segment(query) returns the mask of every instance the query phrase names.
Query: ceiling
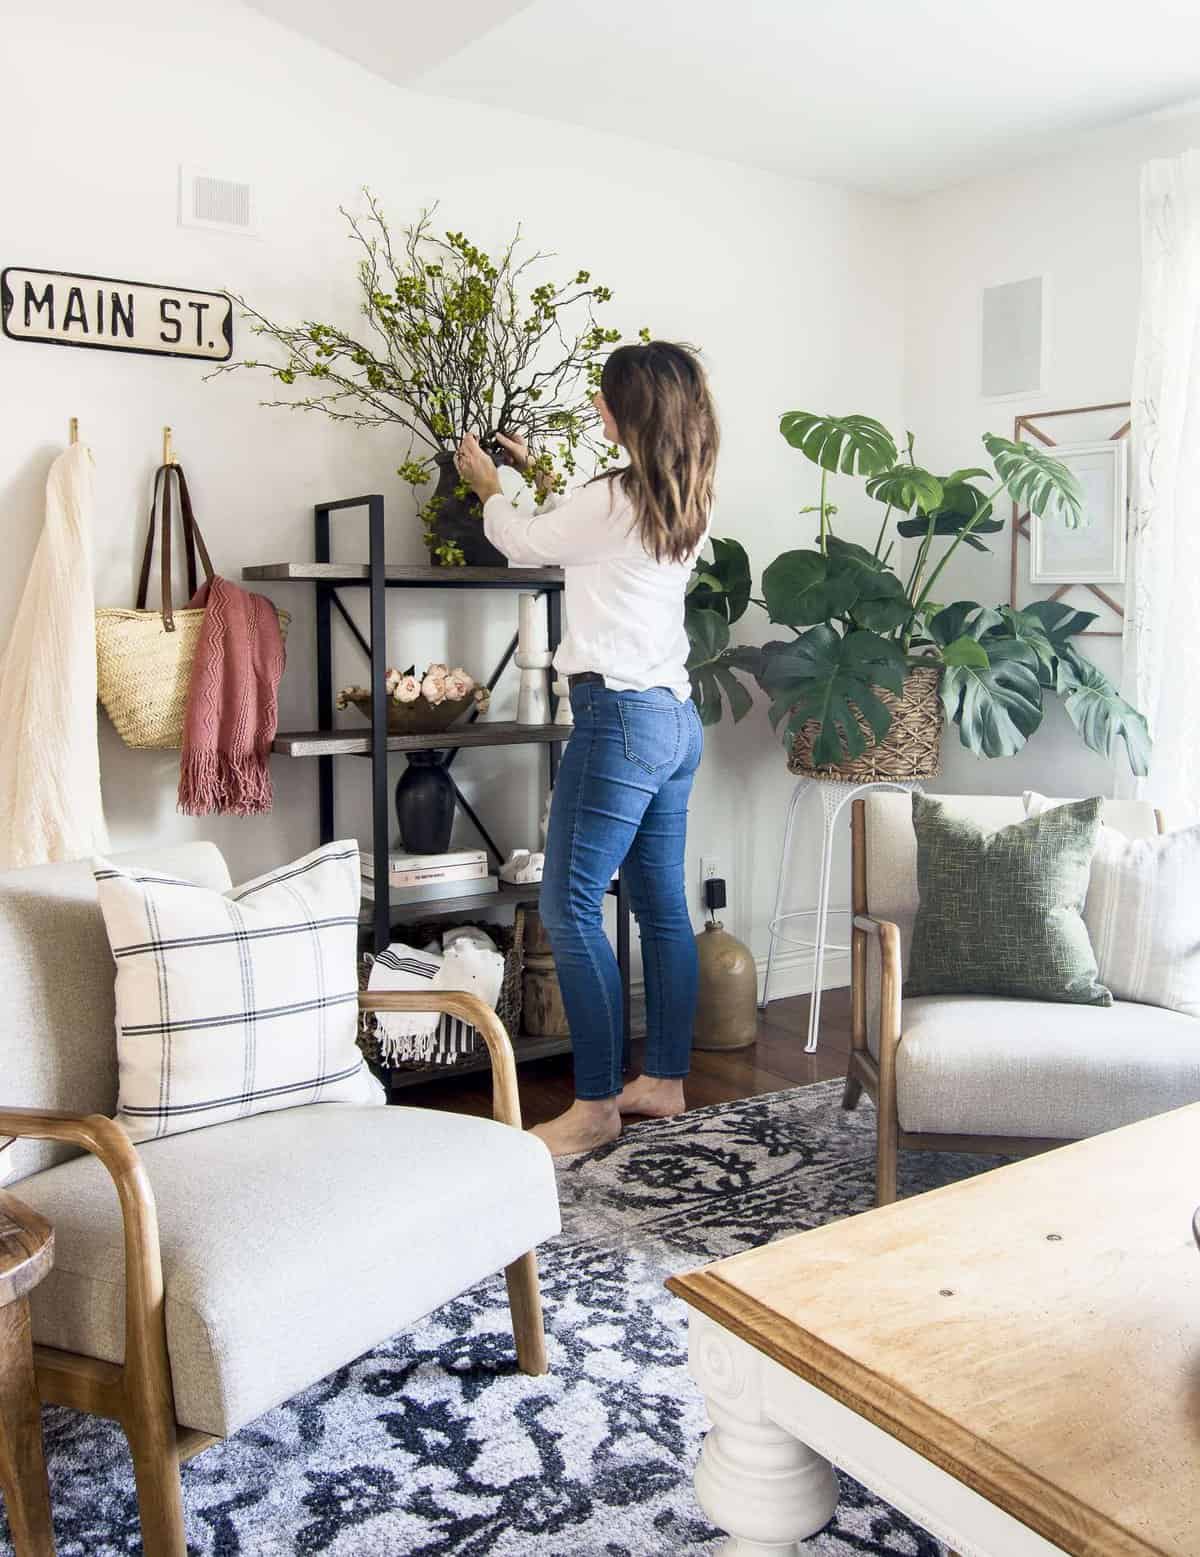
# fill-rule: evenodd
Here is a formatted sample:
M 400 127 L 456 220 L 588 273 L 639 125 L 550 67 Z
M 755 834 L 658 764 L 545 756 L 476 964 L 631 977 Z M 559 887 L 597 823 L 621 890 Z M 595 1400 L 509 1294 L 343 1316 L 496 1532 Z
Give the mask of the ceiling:
M 383 0 L 251 0 L 255 8 L 400 84 L 420 91 L 606 130 L 784 173 L 907 197 L 1038 158 L 1047 139 L 1106 125 L 1200 97 L 1200 4 L 1190 0 L 945 0 L 443 0 L 441 7 Z

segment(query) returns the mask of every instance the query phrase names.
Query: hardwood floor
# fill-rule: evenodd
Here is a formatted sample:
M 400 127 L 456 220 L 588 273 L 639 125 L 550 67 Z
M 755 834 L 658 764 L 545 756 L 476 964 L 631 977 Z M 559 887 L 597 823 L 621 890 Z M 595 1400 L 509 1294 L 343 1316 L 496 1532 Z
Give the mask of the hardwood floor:
M 685 1085 L 689 1107 L 700 1107 L 844 1076 L 849 1046 L 849 989 L 826 991 L 822 1002 L 820 1047 L 814 1056 L 802 1052 L 807 1030 L 809 1000 L 807 996 L 775 1001 L 760 1015 L 756 1045 L 734 1052 L 694 1052 L 691 1073 Z M 563 1055 L 522 1065 L 518 1073 L 524 1124 L 537 1124 L 563 1111 L 573 1099 L 571 1056 Z M 405 1089 L 399 1100 L 403 1105 L 434 1107 L 478 1115 L 491 1114 L 490 1073 L 483 1071 Z M 643 1044 L 634 1042 L 634 1063 L 640 1069 Z

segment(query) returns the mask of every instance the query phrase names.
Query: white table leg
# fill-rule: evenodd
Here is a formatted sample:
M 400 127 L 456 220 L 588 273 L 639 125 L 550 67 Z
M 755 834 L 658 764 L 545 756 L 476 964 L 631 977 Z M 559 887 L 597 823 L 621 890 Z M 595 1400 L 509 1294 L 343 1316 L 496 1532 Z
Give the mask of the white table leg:
M 762 1410 L 762 1355 L 699 1313 L 689 1315 L 689 1365 L 704 1394 L 713 1425 L 704 1443 L 695 1475 L 697 1498 L 708 1517 L 732 1538 L 722 1549 L 722 1557 L 799 1557 L 799 1543 L 821 1529 L 832 1516 L 838 1500 L 837 1480 L 830 1463 L 768 1418 Z

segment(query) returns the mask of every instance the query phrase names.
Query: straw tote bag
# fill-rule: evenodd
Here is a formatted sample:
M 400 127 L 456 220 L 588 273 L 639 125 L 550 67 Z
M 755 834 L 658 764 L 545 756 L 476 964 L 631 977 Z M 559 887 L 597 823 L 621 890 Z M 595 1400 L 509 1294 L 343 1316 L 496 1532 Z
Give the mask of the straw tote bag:
M 185 474 L 178 464 L 169 464 L 157 470 L 135 609 L 105 608 L 96 609 L 97 682 L 99 699 L 126 745 L 138 749 L 181 749 L 193 660 L 204 614 L 204 608 L 173 609 L 171 576 L 172 484 L 177 483 L 190 600 L 197 590 L 197 549 L 206 579 L 214 577 L 210 556 L 195 520 Z M 146 609 L 156 526 L 160 529 L 161 603 L 159 611 Z M 279 610 L 280 629 L 285 639 L 290 615 Z

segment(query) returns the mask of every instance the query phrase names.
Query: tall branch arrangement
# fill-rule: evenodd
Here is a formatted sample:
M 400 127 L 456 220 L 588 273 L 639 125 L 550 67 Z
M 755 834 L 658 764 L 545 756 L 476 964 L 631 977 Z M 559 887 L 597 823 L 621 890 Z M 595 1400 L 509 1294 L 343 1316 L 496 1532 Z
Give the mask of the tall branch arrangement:
M 604 440 L 592 401 L 608 351 L 622 339 L 621 331 L 598 322 L 595 309 L 611 301 L 612 292 L 581 269 L 567 281 L 537 280 L 551 255 L 527 250 L 519 227 L 499 256 L 490 256 L 460 232 L 435 233 L 432 209 L 393 236 L 378 201 L 366 189 L 367 215 L 360 218 L 341 208 L 360 253 L 358 271 L 366 329 L 360 338 L 332 325 L 309 319 L 290 326 L 270 321 L 238 294 L 229 294 L 251 321 L 251 332 L 282 349 L 280 362 L 244 360 L 216 370 L 262 369 L 284 386 L 304 385 L 302 397 L 267 401 L 266 405 L 318 412 L 360 426 L 396 425 L 409 435 L 409 448 L 397 473 L 416 490 L 434 477 L 439 455 L 448 455 L 468 432 L 489 448 L 498 432 L 521 435 L 537 453 L 524 477 L 541 502 L 546 491 L 560 491 L 583 459 L 603 468 L 619 452 Z M 428 545 L 438 548 L 435 527 L 440 499 L 433 495 L 419 507 Z M 462 561 L 448 546 L 442 562 Z

